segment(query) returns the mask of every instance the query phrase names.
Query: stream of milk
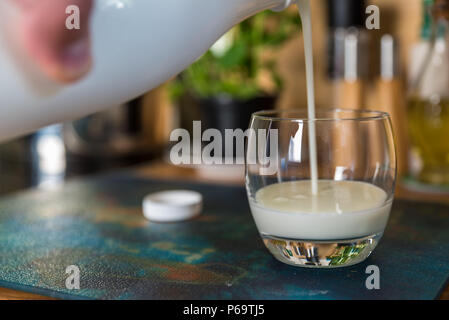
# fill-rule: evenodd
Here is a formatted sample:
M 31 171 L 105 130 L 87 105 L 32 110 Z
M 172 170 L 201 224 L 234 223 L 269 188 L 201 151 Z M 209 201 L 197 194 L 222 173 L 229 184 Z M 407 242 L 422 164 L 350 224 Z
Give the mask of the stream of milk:
M 299 13 L 301 17 L 302 25 L 302 31 L 304 40 L 304 44 L 306 68 L 307 94 L 308 122 L 309 152 L 311 186 L 313 195 L 317 195 L 318 189 L 318 174 L 316 138 L 315 117 L 315 103 L 314 82 L 313 51 L 312 30 L 311 19 L 310 0 L 297 0 L 297 4 L 299 9 Z

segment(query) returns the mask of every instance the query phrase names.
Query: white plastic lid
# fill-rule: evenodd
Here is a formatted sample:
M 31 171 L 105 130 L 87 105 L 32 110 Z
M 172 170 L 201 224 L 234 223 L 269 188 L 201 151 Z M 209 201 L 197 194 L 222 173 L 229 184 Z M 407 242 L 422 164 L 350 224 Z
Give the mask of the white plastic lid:
M 171 191 L 165 191 L 153 193 L 146 196 L 143 200 L 143 212 L 145 217 L 150 220 L 156 222 L 177 222 L 190 219 L 200 214 L 202 209 L 202 195 L 198 192 L 187 190 L 175 190 Z

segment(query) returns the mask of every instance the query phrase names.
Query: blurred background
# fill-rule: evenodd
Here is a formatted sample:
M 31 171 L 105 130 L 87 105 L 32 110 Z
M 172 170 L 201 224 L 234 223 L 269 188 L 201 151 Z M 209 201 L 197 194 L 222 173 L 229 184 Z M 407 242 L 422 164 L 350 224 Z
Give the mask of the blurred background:
M 0 193 L 7 193 L 30 187 L 52 188 L 68 178 L 99 173 L 142 163 L 167 162 L 170 131 L 180 127 L 191 130 L 193 120 L 202 120 L 202 131 L 209 128 L 226 129 L 247 128 L 251 113 L 264 109 L 293 109 L 306 107 L 306 87 L 303 45 L 299 17 L 295 7 L 281 13 L 263 12 L 235 27 L 219 40 L 202 58 L 172 81 L 124 105 L 112 107 L 107 111 L 72 122 L 47 127 L 31 135 L 0 145 Z M 449 93 L 449 32 L 448 28 L 449 10 L 447 0 L 313 0 L 312 4 L 316 89 L 316 103 L 319 108 L 344 108 L 382 110 L 391 113 L 396 137 L 401 184 L 411 189 L 434 192 L 449 192 L 449 106 L 447 100 Z M 243 166 L 213 168 L 196 166 L 194 170 L 207 176 L 242 177 Z M 368 14 L 364 11 L 372 3 L 380 8 L 380 30 L 367 30 L 365 24 Z

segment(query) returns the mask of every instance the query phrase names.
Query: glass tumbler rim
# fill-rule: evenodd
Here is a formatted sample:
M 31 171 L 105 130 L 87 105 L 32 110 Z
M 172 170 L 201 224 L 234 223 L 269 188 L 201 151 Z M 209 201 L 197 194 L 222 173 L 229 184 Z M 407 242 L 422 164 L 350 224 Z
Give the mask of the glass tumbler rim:
M 316 111 L 316 119 L 309 119 L 307 116 L 307 109 L 295 109 L 273 110 L 262 110 L 252 114 L 252 118 L 255 119 L 269 121 L 276 121 L 280 122 L 284 121 L 293 122 L 330 122 L 351 121 L 355 122 L 383 120 L 390 119 L 390 115 L 386 112 L 382 111 L 349 109 L 339 108 L 318 108 Z M 342 114 L 347 113 L 353 115 L 342 117 L 323 117 L 318 114 L 329 113 L 337 113 Z M 281 114 L 292 114 L 297 116 L 286 117 Z

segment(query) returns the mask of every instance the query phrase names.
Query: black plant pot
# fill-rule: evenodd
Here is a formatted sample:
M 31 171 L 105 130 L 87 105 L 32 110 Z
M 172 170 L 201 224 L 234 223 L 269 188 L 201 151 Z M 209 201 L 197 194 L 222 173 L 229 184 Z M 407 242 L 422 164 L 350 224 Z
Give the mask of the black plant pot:
M 259 97 L 244 101 L 225 97 L 225 98 L 216 97 L 218 98 L 203 99 L 198 101 L 198 113 L 201 117 L 202 123 L 202 131 L 206 130 L 210 128 L 214 128 L 219 130 L 224 136 L 225 129 L 240 129 L 245 130 L 248 128 L 251 116 L 254 112 L 273 109 L 276 101 L 276 97 Z
M 242 129 L 244 132 L 249 126 L 250 119 L 252 114 L 257 111 L 274 109 L 277 97 L 269 96 L 264 96 L 246 100 L 240 100 L 227 97 L 217 97 L 205 99 L 197 99 L 190 97 L 184 97 L 182 104 L 183 108 L 181 110 L 182 126 L 192 133 L 192 121 L 201 121 L 201 131 L 203 132 L 208 129 L 218 129 L 224 138 L 225 136 L 225 129 Z M 223 156 L 224 154 L 224 144 L 223 146 Z

